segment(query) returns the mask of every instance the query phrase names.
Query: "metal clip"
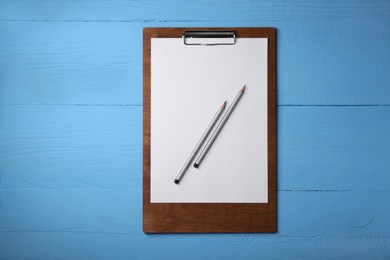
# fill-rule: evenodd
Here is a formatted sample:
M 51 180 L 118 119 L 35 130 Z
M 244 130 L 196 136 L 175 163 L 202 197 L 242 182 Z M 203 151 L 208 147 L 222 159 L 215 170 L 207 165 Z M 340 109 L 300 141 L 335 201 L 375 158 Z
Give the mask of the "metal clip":
M 185 31 L 182 36 L 184 45 L 203 45 L 207 46 L 218 45 L 234 45 L 236 42 L 236 33 L 233 31 Z

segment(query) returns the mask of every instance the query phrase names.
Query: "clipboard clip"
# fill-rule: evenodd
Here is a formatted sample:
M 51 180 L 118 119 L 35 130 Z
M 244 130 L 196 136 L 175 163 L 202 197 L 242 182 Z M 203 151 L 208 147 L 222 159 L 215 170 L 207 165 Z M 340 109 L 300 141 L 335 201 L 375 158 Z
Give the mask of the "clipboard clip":
M 221 45 L 234 45 L 236 42 L 236 35 L 235 31 L 186 31 L 182 34 L 183 42 L 186 45 L 202 45 L 206 46 Z

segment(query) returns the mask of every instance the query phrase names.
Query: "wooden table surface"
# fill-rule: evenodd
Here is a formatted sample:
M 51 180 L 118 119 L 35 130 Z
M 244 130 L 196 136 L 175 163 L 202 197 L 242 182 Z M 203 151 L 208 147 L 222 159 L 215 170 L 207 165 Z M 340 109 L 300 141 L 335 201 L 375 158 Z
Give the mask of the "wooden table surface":
M 168 0 L 164 1 L 142 0 L 94 1 L 4 0 L 0 5 L 0 259 L 233 259 L 308 258 L 312 259 L 353 258 L 390 258 L 390 2 L 385 0 L 365 1 L 360 0 L 298 1 L 205 0 L 193 1 Z M 278 232 L 274 234 L 190 234 L 146 235 L 142 231 L 142 32 L 144 27 L 276 27 L 277 31 Z

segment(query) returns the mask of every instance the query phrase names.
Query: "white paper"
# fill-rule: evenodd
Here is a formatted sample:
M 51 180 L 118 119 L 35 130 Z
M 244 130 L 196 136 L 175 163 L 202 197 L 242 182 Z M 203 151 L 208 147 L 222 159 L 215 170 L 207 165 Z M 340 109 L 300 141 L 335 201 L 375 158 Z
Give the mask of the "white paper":
M 267 110 L 267 46 L 268 42 L 266 38 L 238 38 L 235 45 L 201 46 L 185 46 L 181 38 L 152 38 L 151 47 L 151 203 L 268 203 Z M 246 91 L 199 168 L 190 167 L 178 186 L 174 180 L 221 104 L 227 99 L 229 105 L 243 85 L 246 85 Z

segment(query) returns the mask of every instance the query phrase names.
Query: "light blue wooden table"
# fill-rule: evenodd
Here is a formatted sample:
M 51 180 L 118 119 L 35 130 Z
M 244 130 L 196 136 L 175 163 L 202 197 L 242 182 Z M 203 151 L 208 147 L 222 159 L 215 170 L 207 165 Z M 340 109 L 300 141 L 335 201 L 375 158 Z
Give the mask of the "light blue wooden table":
M 347 258 L 353 259 L 390 258 L 390 1 L 364 1 L 317 1 L 249 0 L 233 1 L 211 0 L 190 1 L 170 0 L 162 1 L 144 0 L 94 1 L 4 0 L 0 5 L 0 259 L 236 259 L 305 258 L 318 259 Z M 217 234 L 145 235 L 142 230 L 142 28 L 147 27 L 187 27 L 191 26 L 220 27 L 277 27 L 278 119 L 278 232 L 274 234 Z

